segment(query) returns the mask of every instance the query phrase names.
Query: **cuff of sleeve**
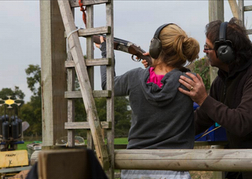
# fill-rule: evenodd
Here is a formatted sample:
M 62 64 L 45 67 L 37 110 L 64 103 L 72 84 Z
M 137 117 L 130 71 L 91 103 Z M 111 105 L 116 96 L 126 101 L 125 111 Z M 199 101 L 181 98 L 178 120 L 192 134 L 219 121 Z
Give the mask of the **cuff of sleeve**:
M 208 95 L 207 97 L 200 107 L 208 116 L 209 117 L 212 119 L 213 119 L 216 111 L 212 109 L 214 109 L 216 105 L 216 100 L 210 96 Z

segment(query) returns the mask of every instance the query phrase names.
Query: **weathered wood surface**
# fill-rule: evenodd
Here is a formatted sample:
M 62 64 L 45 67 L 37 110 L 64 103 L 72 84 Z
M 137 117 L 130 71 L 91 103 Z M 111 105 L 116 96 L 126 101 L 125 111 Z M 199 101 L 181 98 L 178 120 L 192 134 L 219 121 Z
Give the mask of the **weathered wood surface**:
M 88 122 L 66 122 L 65 125 L 65 129 L 90 129 L 90 126 Z M 103 121 L 101 121 L 101 127 L 105 129 L 110 129 L 112 126 L 111 122 Z
M 224 149 L 212 149 L 208 150 L 200 149 L 185 149 L 181 150 L 175 149 L 151 150 L 143 150 L 145 149 L 137 150 L 129 150 L 115 150 L 115 169 L 139 169 L 166 170 L 182 170 L 205 171 L 252 171 L 252 149 L 234 149 L 230 150 Z
M 110 65 L 111 63 L 111 59 L 105 58 L 100 58 L 98 59 L 90 59 L 92 60 L 87 59 L 85 60 L 86 62 L 86 66 L 95 66 L 106 65 Z M 65 63 L 65 67 L 67 68 L 71 68 L 75 67 L 75 65 L 74 61 L 66 61 Z
M 57 1 L 40 1 L 41 42 L 41 82 L 42 104 L 42 137 L 44 146 L 50 146 L 55 145 L 57 139 L 63 136 L 67 136 L 67 132 L 64 128 L 64 124 L 67 120 L 67 101 L 64 97 L 66 86 L 66 74 L 65 61 L 67 57 L 66 54 L 66 42 L 64 36 L 65 29 L 62 20 Z
M 239 12 L 240 14 L 239 10 L 236 0 L 228 0 L 230 6 L 233 16 L 239 19 L 240 17 Z
M 87 67 L 85 63 L 79 39 L 77 32 L 71 33 L 76 30 L 76 28 L 70 6 L 68 1 L 62 0 L 58 0 L 58 2 L 66 32 L 69 36 L 68 40 L 69 48 L 71 52 L 73 59 L 75 63 L 75 68 L 76 72 L 79 82 L 83 100 L 85 107 L 88 119 L 90 119 L 89 122 L 96 152 L 98 160 L 100 161 L 101 165 L 105 168 L 109 166 L 109 161 L 107 149 L 104 141 L 103 141 L 101 128 L 93 96 L 92 88 L 90 82 L 89 75 L 88 77 Z
M 73 68 L 69 68 L 68 70 L 67 68 L 67 89 L 70 93 L 74 91 L 75 89 L 75 70 Z M 72 98 L 68 98 L 67 101 L 67 105 L 68 111 L 67 116 L 68 122 L 74 122 L 75 120 L 75 106 L 74 99 Z M 74 147 L 75 143 L 74 141 L 75 135 L 75 131 L 73 130 L 69 130 L 67 131 L 68 135 L 68 146 L 70 147 Z M 70 51 L 68 51 L 68 55 L 67 62 L 73 62 L 72 56 Z
M 81 37 L 96 35 L 102 34 L 106 34 L 111 33 L 111 28 L 110 26 L 106 26 L 104 27 L 89 28 L 87 29 L 79 29 L 78 31 L 78 35 Z
M 107 90 L 111 90 L 111 98 L 107 98 L 107 121 L 112 123 L 112 127 L 111 130 L 107 130 L 107 139 L 108 151 L 110 155 L 110 159 L 111 163 L 109 170 L 109 174 L 110 178 L 114 178 L 114 42 L 114 30 L 113 26 L 114 22 L 114 16 L 113 12 L 114 12 L 113 0 L 111 0 L 111 3 L 107 3 L 106 6 L 106 25 L 111 27 L 111 33 L 106 35 L 107 58 L 111 59 L 111 66 L 107 66 Z
M 93 95 L 95 98 L 106 97 L 111 97 L 111 91 L 105 90 L 95 90 L 94 92 L 93 90 Z M 71 99 L 76 98 L 82 98 L 82 96 L 81 91 L 69 91 L 65 92 L 65 98 Z
M 244 11 L 252 11 L 252 5 L 248 5 L 250 6 L 244 6 Z
M 92 5 L 106 3 L 112 1 L 110 0 L 82 0 L 82 2 L 84 6 L 88 5 Z M 71 0 L 69 1 L 72 8 L 73 7 L 79 7 L 79 3 L 78 2 L 80 1 L 76 0 Z
M 224 21 L 224 0 L 210 0 L 208 1 L 209 5 L 209 22 L 215 20 L 219 20 Z

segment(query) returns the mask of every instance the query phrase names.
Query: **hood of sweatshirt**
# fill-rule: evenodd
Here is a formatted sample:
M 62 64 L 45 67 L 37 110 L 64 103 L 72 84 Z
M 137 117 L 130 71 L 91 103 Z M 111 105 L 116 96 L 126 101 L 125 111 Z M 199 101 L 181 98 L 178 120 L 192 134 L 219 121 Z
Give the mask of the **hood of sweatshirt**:
M 184 86 L 179 83 L 179 79 L 181 75 L 184 75 L 188 77 L 185 73 L 186 72 L 183 72 L 178 69 L 174 69 L 166 74 L 161 81 L 163 85 L 161 88 L 156 84 L 151 82 L 152 83 L 147 83 L 147 81 L 149 77 L 149 68 L 146 68 L 143 76 L 141 80 L 142 82 L 142 90 L 145 97 L 151 104 L 157 106 L 161 107 L 167 105 L 173 101 L 177 94 L 181 92 L 177 89 L 180 87 L 186 89 Z

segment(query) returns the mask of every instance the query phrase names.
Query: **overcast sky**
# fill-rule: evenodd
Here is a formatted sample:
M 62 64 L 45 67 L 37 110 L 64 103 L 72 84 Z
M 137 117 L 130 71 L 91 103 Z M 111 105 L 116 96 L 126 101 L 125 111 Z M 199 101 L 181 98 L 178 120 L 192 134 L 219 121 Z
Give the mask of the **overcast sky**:
M 196 38 L 199 42 L 201 47 L 199 56 L 204 58 L 203 47 L 205 40 L 204 29 L 208 21 L 208 0 L 199 0 L 193 1 L 187 0 L 183 1 L 179 0 L 175 1 L 168 0 L 158 1 L 144 1 L 114 0 L 114 37 L 121 38 L 130 41 L 140 46 L 147 52 L 150 41 L 158 27 L 163 24 L 172 22 L 177 24 L 186 31 L 188 35 Z M 1 60 L 0 71 L 0 90 L 3 88 L 10 88 L 14 89 L 14 86 L 18 86 L 25 94 L 25 101 L 29 101 L 31 93 L 27 86 L 25 70 L 29 64 L 37 65 L 41 65 L 40 48 L 40 17 L 39 0 L 20 0 L 16 1 L 12 0 L 0 0 L 0 56 Z M 137 67 L 142 67 L 141 63 L 132 62 L 130 55 L 126 53 L 115 51 L 116 63 L 116 73 L 119 75 L 130 69 Z M 94 27 L 106 26 L 105 17 L 105 5 L 99 5 L 94 7 L 95 13 L 95 18 Z M 76 26 L 85 28 L 82 20 L 82 16 L 78 8 L 76 8 Z M 100 89 L 100 82 L 99 69 L 95 67 L 95 89 Z M 225 20 L 229 20 L 232 16 L 228 1 L 225 1 Z M 95 48 L 95 57 L 100 59 L 100 51 Z M 83 52 L 85 55 L 85 44 L 82 39 Z M 252 5 L 252 1 L 245 1 L 245 4 Z M 245 15 L 245 19 L 249 15 Z

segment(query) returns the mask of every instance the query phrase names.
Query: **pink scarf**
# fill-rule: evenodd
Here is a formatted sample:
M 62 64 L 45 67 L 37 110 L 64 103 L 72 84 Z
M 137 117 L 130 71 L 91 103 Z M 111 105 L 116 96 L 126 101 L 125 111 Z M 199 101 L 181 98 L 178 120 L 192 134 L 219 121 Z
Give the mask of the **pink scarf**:
M 154 67 L 150 67 L 149 70 L 150 75 L 148 81 L 147 79 L 147 83 L 151 83 L 151 82 L 156 84 L 161 88 L 163 84 L 162 85 L 161 81 L 164 76 L 165 75 L 159 75 L 155 74 L 154 69 Z

